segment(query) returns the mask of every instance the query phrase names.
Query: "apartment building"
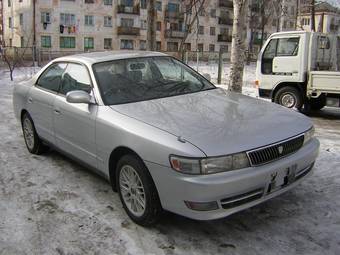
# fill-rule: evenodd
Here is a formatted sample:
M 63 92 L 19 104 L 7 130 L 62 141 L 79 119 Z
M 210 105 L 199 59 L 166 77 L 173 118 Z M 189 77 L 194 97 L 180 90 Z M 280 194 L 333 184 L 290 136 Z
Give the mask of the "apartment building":
M 335 34 L 340 32 L 340 9 L 337 8 L 326 2 L 320 2 L 315 5 L 315 30 L 319 32 L 328 33 L 333 33 Z M 301 7 L 300 12 L 298 16 L 298 29 L 307 31 L 311 31 L 311 13 L 308 0 L 301 0 Z
M 147 37 L 147 4 L 145 0 L 27 0 L 3 0 L 4 32 L 5 45 L 21 47 L 37 45 L 37 47 L 53 51 L 74 51 L 74 52 L 91 50 L 128 49 L 145 50 Z M 233 8 L 232 0 L 210 0 L 199 12 L 198 18 L 199 22 L 193 26 L 187 38 L 185 46 L 189 51 L 219 51 L 221 47 L 225 52 L 230 51 Z M 156 1 L 157 17 L 157 30 L 156 35 L 158 51 L 177 51 L 184 36 L 186 27 L 185 16 L 188 12 L 187 7 L 188 1 L 172 0 Z

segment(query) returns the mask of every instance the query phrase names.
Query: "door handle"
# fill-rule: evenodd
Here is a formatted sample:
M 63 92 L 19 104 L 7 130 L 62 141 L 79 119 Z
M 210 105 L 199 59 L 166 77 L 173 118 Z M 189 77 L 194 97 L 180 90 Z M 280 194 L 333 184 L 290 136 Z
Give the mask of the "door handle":
M 28 99 L 28 103 L 32 103 L 33 101 L 33 100 L 30 96 Z
M 295 74 L 299 72 L 297 70 L 293 70 L 292 73 Z
M 54 109 L 54 113 L 59 115 L 60 114 L 61 114 L 60 110 L 56 109 Z

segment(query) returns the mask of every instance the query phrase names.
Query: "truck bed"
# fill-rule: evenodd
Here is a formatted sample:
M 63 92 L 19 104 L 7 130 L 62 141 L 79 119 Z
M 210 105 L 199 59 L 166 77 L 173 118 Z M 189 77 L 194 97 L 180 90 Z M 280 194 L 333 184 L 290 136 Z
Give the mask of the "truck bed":
M 311 71 L 309 74 L 309 78 L 308 85 L 307 89 L 310 91 L 320 93 L 332 93 L 336 94 L 340 93 L 340 72 L 330 71 Z

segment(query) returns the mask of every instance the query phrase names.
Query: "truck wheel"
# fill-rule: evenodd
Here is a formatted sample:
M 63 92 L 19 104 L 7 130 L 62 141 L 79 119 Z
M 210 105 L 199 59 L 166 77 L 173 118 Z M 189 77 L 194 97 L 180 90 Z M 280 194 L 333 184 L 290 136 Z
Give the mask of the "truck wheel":
M 302 99 L 302 97 L 298 89 L 297 89 L 293 87 L 283 87 L 277 91 L 274 97 L 274 102 L 281 105 L 286 107 L 289 108 L 300 110 L 303 104 Z
M 312 98 L 310 101 L 310 103 L 311 109 L 315 111 L 320 110 L 326 105 L 326 97 L 323 95 L 321 95 L 317 98 Z

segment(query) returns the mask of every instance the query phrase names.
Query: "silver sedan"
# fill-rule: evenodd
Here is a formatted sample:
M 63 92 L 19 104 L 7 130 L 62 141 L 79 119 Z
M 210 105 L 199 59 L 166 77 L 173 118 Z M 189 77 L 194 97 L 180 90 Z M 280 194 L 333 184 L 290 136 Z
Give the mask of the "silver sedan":
M 164 54 L 151 52 L 128 52 L 120 51 L 82 54 L 55 59 L 28 81 L 15 85 L 13 99 L 15 114 L 21 122 L 26 145 L 31 154 L 40 154 L 50 147 L 62 152 L 100 174 L 109 180 L 114 190 L 118 192 L 124 208 L 134 222 L 146 226 L 155 223 L 161 214 L 165 210 L 199 220 L 217 219 L 250 207 L 276 196 L 294 187 L 310 174 L 318 153 L 319 143 L 313 136 L 313 125 L 307 117 L 274 104 L 218 89 L 206 79 L 181 62 Z

